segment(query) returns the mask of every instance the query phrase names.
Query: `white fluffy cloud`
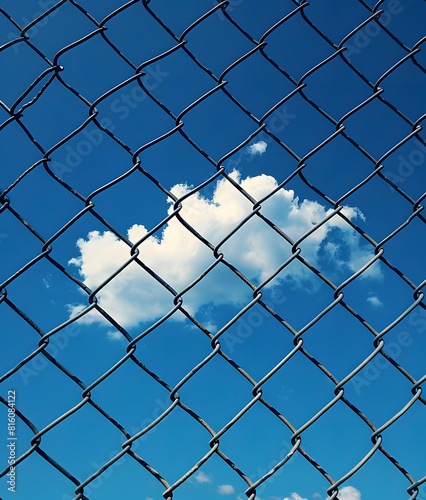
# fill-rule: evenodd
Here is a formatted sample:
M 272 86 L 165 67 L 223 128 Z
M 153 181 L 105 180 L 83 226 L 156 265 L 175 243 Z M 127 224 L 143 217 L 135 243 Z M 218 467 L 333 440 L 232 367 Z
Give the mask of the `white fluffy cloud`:
M 248 150 L 251 155 L 263 155 L 266 151 L 267 147 L 267 143 L 263 141 L 258 141 L 260 142 L 255 143 L 248 147 Z
M 361 495 L 360 491 L 355 488 L 351 486 L 347 486 L 342 488 L 339 492 L 338 496 L 339 500 L 361 500 Z M 282 500 L 306 500 L 308 499 L 301 497 L 298 493 L 294 492 L 288 497 L 286 497 Z M 315 498 L 321 498 L 321 495 L 318 493 L 314 493 L 312 496 Z M 276 498 L 278 497 L 273 497 Z
M 338 496 L 339 500 L 361 500 L 361 494 L 359 490 L 358 490 L 354 487 L 351 486 L 347 486 L 342 488 L 339 492 Z
M 111 340 L 120 341 L 118 340 L 123 340 L 125 339 L 123 335 L 118 331 L 114 330 L 116 331 L 108 331 L 107 333 L 107 337 Z
M 303 498 L 298 494 L 294 492 L 292 493 L 291 493 L 290 497 L 286 497 L 282 500 L 308 500 L 305 498 Z
M 199 471 L 194 477 L 194 478 L 197 482 L 201 484 L 206 483 L 210 483 L 212 482 L 211 478 L 201 471 Z
M 370 296 L 372 297 L 368 297 L 367 300 L 371 305 L 375 307 L 379 307 L 383 306 L 383 304 L 381 300 L 376 296 Z
M 234 488 L 232 485 L 226 484 L 222 484 L 224 485 L 219 485 L 217 488 L 218 492 L 222 495 L 234 494 L 235 492 Z
M 150 237 L 138 247 L 142 261 L 177 291 L 181 291 L 204 271 L 215 260 L 211 251 L 174 217 L 164 228 L 161 234 Z M 132 263 L 97 294 L 99 304 L 117 321 L 125 327 L 132 327 L 160 317 L 173 308 L 173 296 L 136 263 Z M 253 282 L 260 283 L 271 275 L 291 254 L 291 246 L 259 217 L 254 216 L 221 247 L 227 261 L 235 266 Z M 217 182 L 212 198 L 207 198 L 198 192 L 182 202 L 181 217 L 215 246 L 253 210 L 251 203 L 226 178 Z M 336 215 L 301 243 L 301 255 L 313 265 L 327 272 L 346 271 L 346 275 L 356 271 L 374 255 L 372 250 L 348 224 Z M 76 266 L 81 277 L 90 289 L 95 289 L 130 258 L 130 249 L 111 232 L 91 231 L 86 238 L 77 240 L 79 256 L 70 260 L 69 264 Z M 301 200 L 290 190 L 281 189 L 262 205 L 261 213 L 294 240 L 298 238 L 327 216 L 331 212 L 316 201 Z M 223 264 L 219 264 L 212 273 L 196 285 L 195 289 L 184 295 L 184 307 L 193 314 L 208 305 L 230 304 L 239 305 L 247 303 L 251 292 L 244 284 L 233 285 L 238 280 L 230 281 L 231 273 Z M 277 182 L 272 176 L 262 175 L 243 179 L 235 170 L 231 175 L 236 182 L 254 198 L 259 200 L 276 188 Z M 296 259 L 280 273 L 274 284 L 290 279 L 303 286 L 311 285 L 313 274 Z M 129 241 L 136 242 L 148 233 L 143 225 L 135 224 L 127 230 Z M 341 211 L 351 220 L 364 217 L 357 208 L 346 207 Z M 190 187 L 182 184 L 173 186 L 172 192 L 178 199 L 190 191 Z M 381 268 L 375 263 L 361 277 L 381 277 Z M 80 320 L 84 323 L 102 322 L 101 316 L 96 313 L 88 313 Z M 70 316 L 74 316 L 85 308 L 85 304 L 69 304 Z M 170 204 L 168 213 L 174 211 Z

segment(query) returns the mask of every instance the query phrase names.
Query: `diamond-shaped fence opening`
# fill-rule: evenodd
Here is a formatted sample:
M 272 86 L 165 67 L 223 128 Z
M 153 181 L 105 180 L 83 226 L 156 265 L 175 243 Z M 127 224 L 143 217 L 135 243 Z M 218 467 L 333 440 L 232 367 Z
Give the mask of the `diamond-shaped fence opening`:
M 422 0 L 394 0 L 309 3 L 305 1 L 204 0 L 181 3 L 155 0 L 107 1 L 94 5 L 84 0 L 21 2 L 0 1 L 0 146 L 0 253 L 1 395 L 1 499 L 109 500 L 114 498 L 173 499 L 325 500 L 426 499 L 424 364 L 426 320 L 424 298 L 425 188 L 426 144 L 424 136 L 426 67 L 424 55 L 426 3 Z

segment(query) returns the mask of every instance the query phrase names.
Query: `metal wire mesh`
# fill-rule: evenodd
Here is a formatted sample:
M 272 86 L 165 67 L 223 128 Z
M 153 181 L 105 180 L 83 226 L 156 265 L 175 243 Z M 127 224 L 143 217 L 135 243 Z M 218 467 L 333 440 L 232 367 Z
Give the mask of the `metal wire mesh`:
M 10 29 L 0 53 L 17 55 L 23 49 L 46 64 L 46 69 L 22 80 L 34 79 L 13 103 L 0 102 L 4 116 L 0 129 L 3 134 L 18 127 L 35 149 L 37 157 L 1 192 L 0 220 L 7 215 L 32 234 L 35 254 L 1 283 L 0 307 L 24 321 L 31 329 L 39 345 L 0 377 L 3 389 L 1 399 L 15 428 L 28 428 L 33 435 L 27 448 L 12 456 L 17 478 L 16 488 L 25 481 L 23 465 L 37 455 L 67 481 L 68 489 L 48 495 L 43 484 L 33 485 L 37 496 L 88 499 L 94 484 L 127 457 L 162 485 L 164 499 L 180 498 L 179 493 L 201 467 L 216 458 L 246 483 L 246 497 L 254 500 L 262 487 L 282 472 L 297 455 L 328 484 L 326 494 L 333 500 L 356 473 L 369 466 L 370 457 L 382 455 L 393 472 L 406 482 L 406 499 L 422 498 L 420 487 L 426 479 L 412 474 L 387 447 L 382 434 L 413 409 L 426 404 L 421 391 L 426 375 L 416 378 L 396 360 L 385 341 L 392 331 L 412 313 L 424 310 L 424 277 L 411 277 L 398 269 L 398 257 L 387 259 L 386 247 L 415 223 L 419 232 L 424 231 L 423 198 L 403 190 L 406 173 L 392 171 L 388 165 L 407 143 L 422 152 L 426 146 L 422 133 L 423 111 L 408 117 L 386 96 L 387 83 L 394 73 L 409 67 L 426 73 L 419 57 L 426 36 L 409 46 L 394 33 L 388 20 L 403 10 L 416 12 L 417 4 L 381 0 L 373 6 L 363 0 L 352 1 L 358 7 L 361 21 L 340 15 L 341 27 L 329 33 L 309 16 L 314 7 L 304 0 L 270 4 L 277 20 L 255 38 L 237 15 L 250 7 L 244 2 L 220 1 L 195 8 L 185 29 L 175 33 L 158 2 L 133 0 L 102 14 L 91 13 L 108 9 L 108 2 L 97 8 L 78 0 L 39 3 L 43 10 L 32 21 L 14 18 L 9 7 L 0 8 L 1 17 Z M 88 406 L 122 435 L 121 449 L 89 476 L 81 477 L 43 450 L 43 443 L 54 430 Z M 69 270 L 63 257 L 54 253 L 57 243 L 87 215 L 128 247 L 126 261 L 93 289 Z M 169 400 L 152 419 L 138 429 L 127 429 L 96 402 L 93 391 L 124 366 L 132 365 L 162 387 Z M 134 337 L 101 304 L 102 290 L 131 266 L 140 266 L 168 295 L 167 312 Z M 119 360 L 111 364 L 96 380 L 82 380 L 57 359 L 58 345 L 65 331 L 69 338 L 85 316 L 96 312 L 127 341 Z M 137 347 L 180 312 L 191 322 L 198 334 L 210 340 L 210 350 L 175 385 L 159 376 L 146 358 L 142 363 Z M 171 480 L 145 460 L 143 449 L 134 452 L 140 442 L 179 409 L 210 435 L 203 443 L 203 453 L 178 480 Z M 19 308 L 19 280 L 42 262 L 54 267 L 64 278 L 86 294 L 85 307 L 69 319 L 46 330 L 37 325 L 33 312 Z M 199 415 L 179 393 L 218 356 L 252 387 L 250 399 L 221 429 L 209 423 L 209 415 Z M 144 261 L 143 243 L 165 229 L 172 221 L 185 227 L 209 253 L 212 263 L 184 289 L 176 289 Z M 37 428 L 30 413 L 21 412 L 19 394 L 15 402 L 10 383 L 36 359 L 42 359 L 81 389 L 81 398 L 42 428 Z M 371 442 L 367 453 L 337 478 L 309 450 L 309 430 L 336 406 L 342 404 L 368 431 Z M 153 223 L 149 232 L 133 242 L 97 209 L 97 200 L 127 180 L 141 178 L 172 203 L 167 216 Z M 292 435 L 279 458 L 270 464 L 258 463 L 258 471 L 252 474 L 226 454 L 220 440 L 259 404 Z M 295 425 L 262 389 L 296 356 L 302 356 L 320 374 L 325 375 L 334 385 L 325 396 L 327 402 L 306 417 L 303 425 Z M 371 340 L 369 353 L 353 367 L 348 360 L 346 375 L 340 378 L 304 347 L 304 338 L 337 309 L 357 323 Z M 373 256 L 339 284 L 322 272 L 303 253 L 303 242 L 316 235 L 332 218 L 352 227 L 370 249 Z M 274 328 L 294 344 L 262 377 L 255 377 L 249 368 L 243 368 L 224 348 L 223 341 L 236 325 L 246 325 L 255 309 L 274 324 Z M 228 183 L 252 208 L 219 242 L 211 242 L 188 222 L 184 209 L 186 200 L 216 186 L 218 181 Z M 378 427 L 345 392 L 361 372 L 381 359 L 387 360 L 391 370 L 406 380 L 405 404 L 394 411 L 391 418 Z M 296 261 L 330 291 L 328 305 L 296 329 L 276 301 L 265 299 L 270 282 Z M 186 307 L 187 297 L 218 268 L 225 268 L 252 293 L 252 298 L 215 333 Z M 227 255 L 225 244 L 254 220 L 260 221 L 291 249 L 291 253 L 274 272 L 254 283 Z M 371 325 L 358 310 L 356 300 L 346 291 L 378 262 L 410 292 L 411 302 L 381 330 Z M 286 174 L 263 199 L 255 199 L 231 173 L 227 164 L 260 135 L 285 154 Z M 220 156 L 198 143 L 196 130 L 184 124 L 191 114 L 217 95 L 234 106 L 250 133 Z M 179 197 L 169 190 L 155 170 L 144 168 L 144 154 L 169 146 L 169 138 L 177 137 L 212 168 L 211 173 Z M 55 232 L 45 232 L 20 213 L 19 196 L 14 196 L 22 182 L 39 170 L 45 172 L 54 184 L 75 199 L 70 208 L 54 207 L 67 218 Z M 296 180 L 330 210 L 297 240 L 292 238 L 265 214 L 264 206 L 276 194 Z M 354 195 L 363 194 L 372 185 L 381 185 L 409 206 L 402 221 L 377 242 L 369 233 L 368 223 L 356 224 L 343 208 Z M 135 96 L 152 106 L 159 120 L 168 120 L 166 129 L 146 141 L 140 133 L 138 148 L 131 147 L 110 120 L 102 118 L 102 106 L 110 98 L 120 98 L 131 87 Z M 78 106 L 85 106 L 87 117 L 48 148 L 39 138 L 43 123 L 27 126 L 25 119 L 55 84 Z M 72 54 L 94 42 L 113 50 L 130 75 L 105 91 L 103 82 L 93 78 L 87 92 L 97 97 L 89 99 L 77 79 L 67 78 L 67 64 L 76 64 Z M 339 141 L 370 164 L 370 171 L 337 195 L 333 187 L 311 180 L 310 165 L 327 148 Z M 274 105 L 260 114 L 244 104 L 238 88 L 232 88 L 233 72 L 251 60 L 267 66 L 288 89 Z M 329 113 L 327 105 L 310 96 L 310 86 L 317 74 L 327 73 L 332 81 L 336 60 L 369 90 L 344 115 Z M 312 62 L 305 48 L 294 45 L 290 49 L 294 57 L 304 63 L 302 76 L 295 78 L 269 47 L 275 34 L 295 21 L 328 47 L 328 57 Z M 96 185 L 88 195 L 67 176 L 92 151 L 103 146 L 111 139 L 126 157 L 113 179 Z M 249 48 L 234 58 L 234 50 L 222 55 L 226 64 L 219 70 L 210 68 L 191 41 L 192 32 L 201 29 L 214 18 L 223 30 L 232 28 Z M 128 53 L 108 30 L 117 20 L 128 15 L 148 18 L 162 36 L 150 41 L 149 57 L 142 59 Z M 167 63 L 176 53 L 184 55 L 192 65 L 192 73 L 185 76 L 190 86 L 197 75 L 205 79 L 194 85 L 192 101 L 178 110 L 161 97 L 157 86 L 167 73 Z M 373 108 L 377 102 L 402 125 L 391 145 L 377 134 L 372 148 L 366 148 L 351 134 L 350 120 Z M 334 131 L 302 153 L 303 147 L 290 147 L 281 132 L 303 105 L 322 117 Z M 39 33 L 64 9 L 74 9 L 90 28 L 84 35 L 72 35 L 67 45 L 45 54 Z M 362 58 L 353 59 L 380 34 L 390 39 L 399 55 L 374 81 L 363 73 Z M 6 462 L 1 474 L 6 499 L 11 495 L 11 464 Z M 22 250 L 18 230 L 15 235 L 0 231 L 0 241 L 13 242 L 14 248 Z M 312 144 L 308 132 L 300 131 L 300 144 Z M 6 346 L 14 331 L 3 331 L 1 345 Z M 58 153 L 68 154 L 68 162 L 54 160 Z M 80 149 L 66 149 L 78 137 Z M 15 78 L 4 66 L 2 79 Z M 268 89 L 257 86 L 255 91 L 268 93 Z M 131 112 L 131 101 L 121 111 Z M 414 248 L 407 238 L 407 253 Z M 382 219 L 392 217 L 385 208 Z M 56 115 L 64 114 L 58 102 Z M 308 386 L 313 380 L 308 376 L 303 385 Z

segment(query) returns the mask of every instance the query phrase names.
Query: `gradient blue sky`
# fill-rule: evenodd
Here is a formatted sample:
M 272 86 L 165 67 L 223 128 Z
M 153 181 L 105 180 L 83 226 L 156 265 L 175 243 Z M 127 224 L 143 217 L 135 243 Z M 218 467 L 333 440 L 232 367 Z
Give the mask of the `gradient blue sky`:
M 40 447 L 82 482 L 120 451 L 125 436 L 88 404 L 43 436 Z M 51 154 L 51 170 L 84 197 L 132 168 L 132 156 L 92 123 Z M 7 285 L 7 297 L 46 334 L 88 305 L 86 295 L 45 258 Z M 40 354 L 0 384 L 3 398 L 14 388 L 19 409 L 40 430 L 81 401 L 81 388 Z M 134 436 L 171 405 L 168 391 L 129 360 L 92 391 L 92 399 Z M 88 386 L 126 354 L 126 339 L 114 328 L 89 315 L 52 336 L 48 352 Z M 291 431 L 258 402 L 220 440 L 220 448 L 253 482 L 270 470 L 291 448 Z M 130 255 L 94 216 L 88 212 L 52 243 L 51 257 L 93 289 Z M 371 429 L 340 401 L 302 435 L 302 447 L 337 481 L 371 450 Z M 132 448 L 172 485 L 209 451 L 210 433 L 178 407 Z M 258 382 L 293 349 L 292 335 L 257 304 L 221 337 L 222 350 Z M 172 388 L 211 351 L 210 340 L 179 313 L 137 343 L 137 357 Z M 217 432 L 252 399 L 252 385 L 218 355 L 179 390 L 180 398 Z M 165 193 L 139 171 L 94 197 L 95 210 L 124 236 L 133 227 L 133 242 L 165 218 L 171 206 Z M 298 429 L 333 398 L 334 384 L 299 352 L 263 385 L 264 397 Z M 372 335 L 339 304 L 304 335 L 304 348 L 341 381 L 374 350 Z M 134 151 L 174 128 L 174 121 L 133 82 L 97 104 L 99 122 Z M 84 207 L 84 203 L 38 166 L 9 191 L 10 206 L 47 240 Z M 257 130 L 256 124 L 219 90 L 183 116 L 184 132 L 215 160 L 219 160 Z M 135 338 L 173 307 L 172 298 L 152 278 L 131 268 L 100 295 L 100 304 Z M 98 34 L 59 57 L 60 77 L 91 102 L 135 73 Z M 142 260 L 180 291 L 215 260 L 179 223 L 174 222 L 140 248 Z M 413 304 L 412 290 L 393 272 L 380 263 L 344 289 L 345 299 L 378 333 Z M 142 168 L 177 197 L 210 178 L 217 169 L 176 132 L 140 154 Z M 223 164 L 226 172 L 258 200 L 293 172 L 298 162 L 263 131 Z M 411 399 L 411 383 L 379 357 L 345 385 L 345 395 L 379 428 Z M 264 290 L 264 300 L 297 331 L 333 302 L 333 292 L 320 279 L 293 263 Z M 144 84 L 175 116 L 216 85 L 181 49 L 145 68 Z M 373 256 L 373 248 L 334 217 L 321 236 L 316 232 L 301 245 L 303 255 L 336 284 L 340 284 Z M 250 289 L 221 264 L 184 297 L 184 304 L 211 333 L 216 333 L 252 299 Z M 23 111 L 22 121 L 45 150 L 49 150 L 88 118 L 88 107 L 55 79 L 35 103 Z M 412 215 L 412 205 L 377 176 L 344 201 L 348 216 L 378 243 Z M 340 136 L 306 161 L 305 178 L 336 201 L 373 171 L 374 164 Z M 213 182 L 185 202 L 182 215 L 215 245 L 251 210 L 240 193 L 226 181 Z M 226 258 L 258 285 L 290 255 L 290 247 L 262 222 L 253 220 L 222 247 Z M 257 52 L 226 74 L 227 88 L 258 119 L 296 87 Z M 297 81 L 310 69 L 335 52 L 298 14 L 268 36 L 265 52 Z M 107 22 L 106 35 L 136 67 L 176 45 L 172 37 L 137 3 Z M 337 57 L 305 79 L 305 94 L 337 121 L 372 94 L 371 87 Z M 265 120 L 268 128 L 301 158 L 336 131 L 334 126 L 297 94 Z M 187 34 L 187 48 L 217 76 L 254 46 L 218 11 Z M 345 121 L 347 134 L 377 160 L 411 132 L 412 127 L 376 98 Z M 295 239 L 326 215 L 332 206 L 296 177 L 261 210 Z M 131 457 L 124 457 L 84 490 L 90 500 L 130 499 L 159 500 L 165 488 Z M 383 445 L 417 481 L 425 476 L 426 408 L 419 401 L 383 434 Z M 10 493 L 4 476 L 0 482 L 0 499 L 73 499 L 75 485 L 35 452 L 17 467 L 17 493 Z M 341 500 L 407 499 L 408 480 L 379 452 L 343 485 Z M 329 482 L 298 454 L 258 490 L 258 500 L 326 499 Z M 390 36 L 369 26 L 346 42 L 346 57 L 372 84 L 407 53 Z M 68 1 L 28 33 L 33 44 L 52 61 L 60 49 L 94 31 L 94 25 Z M 216 455 L 173 493 L 177 500 L 245 498 L 246 483 Z M 0 99 L 8 109 L 49 65 L 23 42 L 0 51 Z M 385 336 L 387 351 L 417 380 L 424 376 L 426 313 L 418 307 Z M 0 283 L 5 281 L 41 252 L 42 244 L 8 209 L 0 213 Z M 425 74 L 409 59 L 381 82 L 385 98 L 414 123 L 425 110 Z M 425 188 L 426 147 L 414 136 L 384 161 L 383 173 L 416 201 Z M 416 219 L 385 245 L 385 257 L 417 286 L 425 279 L 425 224 Z M 329 0 L 306 7 L 305 14 L 335 45 L 370 15 L 361 2 Z M 0 130 L 0 187 L 5 189 L 43 156 L 14 121 Z M 0 306 L 2 376 L 38 348 L 39 334 L 4 302 Z M 227 11 L 255 40 L 296 7 L 293 1 L 233 0 Z M 388 28 L 410 48 L 424 36 L 425 2 L 385 0 L 383 19 Z M 178 36 L 196 19 L 215 5 L 214 1 L 152 2 L 149 6 Z M 0 0 L 0 6 L 23 27 L 54 2 Z M 77 2 L 99 22 L 123 2 Z M 30 449 L 33 432 L 18 419 L 18 456 Z M 0 13 L 0 46 L 20 36 L 18 30 Z M 7 464 L 7 412 L 1 407 L 2 470 Z M 22 103 L 29 102 L 47 80 L 48 74 Z M 10 115 L 1 107 L 0 123 Z M 415 56 L 425 66 L 424 51 Z M 417 498 L 426 498 L 425 486 Z

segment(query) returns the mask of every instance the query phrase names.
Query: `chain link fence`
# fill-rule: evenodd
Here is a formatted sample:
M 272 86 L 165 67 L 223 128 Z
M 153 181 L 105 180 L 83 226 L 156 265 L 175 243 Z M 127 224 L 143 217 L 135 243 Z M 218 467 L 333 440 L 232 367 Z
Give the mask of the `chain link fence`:
M 147 0 L 96 4 L 85 1 L 63 0 L 35 4 L 0 2 L 2 87 L 0 133 L 3 137 L 0 246 L 3 268 L 0 301 L 5 366 L 1 375 L 4 424 L 2 499 L 17 498 L 23 490 L 47 499 L 148 498 L 155 494 L 145 485 L 154 483 L 165 499 L 236 496 L 232 477 L 245 484 L 243 493 L 248 499 L 299 497 L 306 483 L 294 484 L 286 472 L 294 463 L 315 476 L 314 498 L 362 498 L 352 483 L 377 460 L 370 489 L 360 488 L 363 499 L 373 498 L 376 485 L 395 484 L 395 498 L 424 498 L 424 428 L 423 364 L 407 365 L 405 356 L 423 354 L 423 344 L 400 326 L 410 324 L 420 339 L 424 322 L 424 167 L 426 143 L 422 135 L 424 79 L 423 44 L 416 22 L 425 15 L 424 1 L 353 0 L 343 7 L 333 0 L 316 5 L 303 1 L 257 3 L 246 0 L 173 4 Z M 76 416 L 95 422 L 106 441 L 95 470 L 76 466 L 83 454 L 97 451 L 77 447 L 73 462 L 51 443 L 70 433 L 75 441 L 91 439 Z M 100 403 L 103 388 L 124 369 L 144 382 L 137 392 L 130 383 L 123 401 L 116 392 L 108 404 Z M 287 197 L 287 208 L 315 212 L 307 226 L 299 218 L 282 225 L 269 208 L 281 196 Z M 219 395 L 229 388 L 221 371 L 245 384 L 244 404 L 221 406 Z M 178 477 L 151 462 L 146 449 L 154 432 L 164 460 L 180 466 Z M 364 307 L 383 308 L 381 297 L 367 291 L 376 278 L 394 299 L 379 322 Z M 25 404 L 26 389 L 37 392 L 35 376 L 42 372 L 45 397 L 58 385 L 47 412 L 43 395 L 34 409 Z M 126 477 L 117 493 L 109 487 L 109 478 L 125 460 L 139 492 L 133 497 Z M 198 408 L 190 394 L 194 379 L 205 383 L 206 399 L 225 420 Z M 93 329 L 103 332 L 89 353 L 82 343 L 74 365 L 61 357 Z M 269 186 L 256 169 L 271 150 L 280 160 Z M 392 413 L 384 419 L 359 396 L 370 387 L 377 388 L 374 398 Z M 147 386 L 160 391 L 155 401 L 146 401 L 129 426 L 132 402 L 143 397 Z M 208 219 L 227 191 L 235 217 Z M 279 452 L 265 462 L 255 435 L 274 441 Z M 52 272 L 62 291 L 48 301 L 34 283 L 43 281 L 46 292 Z M 227 440 L 252 414 L 257 418 L 240 442 Z M 160 338 L 159 359 L 144 354 L 149 338 Z M 320 427 L 340 407 L 339 420 L 348 429 Z M 318 452 L 330 444 L 329 453 L 344 465 L 343 474 Z M 387 445 L 386 434 L 395 428 L 407 447 Z M 186 424 L 171 433 L 163 427 L 167 421 L 184 415 Z M 163 337 L 163 328 L 179 331 L 184 321 L 190 337 Z M 78 364 L 96 367 L 96 377 L 79 377 Z M 91 251 L 92 264 L 103 268 L 94 278 L 84 265 Z M 344 250 L 329 238 L 339 230 L 346 235 Z M 160 251 L 168 234 L 177 236 L 170 253 Z M 177 277 L 188 264 L 194 268 L 188 282 Z M 208 467 L 227 478 L 215 487 Z M 116 433 L 121 449 L 109 448 L 108 434 Z M 346 262 L 346 277 L 336 280 L 335 268 Z M 279 477 L 282 497 L 267 490 Z M 179 378 L 167 377 L 166 365 L 178 367 Z M 252 460 L 252 471 L 238 452 L 239 446 Z M 70 302 L 70 313 L 60 321 L 53 311 L 64 311 Z M 415 424 L 397 425 L 416 411 Z M 264 250 L 247 228 L 266 241 Z M 358 436 L 347 446 L 351 425 Z M 362 356 L 352 356 L 358 343 L 363 345 Z M 287 404 L 276 399 L 289 388 Z M 411 471 L 409 456 L 423 471 Z M 363 259 L 355 260 L 356 248 L 363 248 Z M 103 351 L 106 337 L 114 356 Z M 301 415 L 292 418 L 294 406 L 302 408 Z M 262 342 L 275 342 L 266 354 Z M 108 260 L 117 247 L 121 258 Z M 126 227 L 144 225 L 125 235 Z M 254 264 L 247 265 L 249 245 Z M 359 332 L 353 340 L 345 328 Z M 65 297 L 79 289 L 78 299 Z M 56 477 L 48 487 L 43 477 Z M 272 240 L 278 256 L 271 258 Z M 341 332 L 332 337 L 333 323 Z M 383 391 L 391 402 L 380 402 Z M 81 257 L 75 258 L 77 239 Z M 276 424 L 286 433 L 278 437 Z M 312 307 L 321 298 L 321 309 Z

